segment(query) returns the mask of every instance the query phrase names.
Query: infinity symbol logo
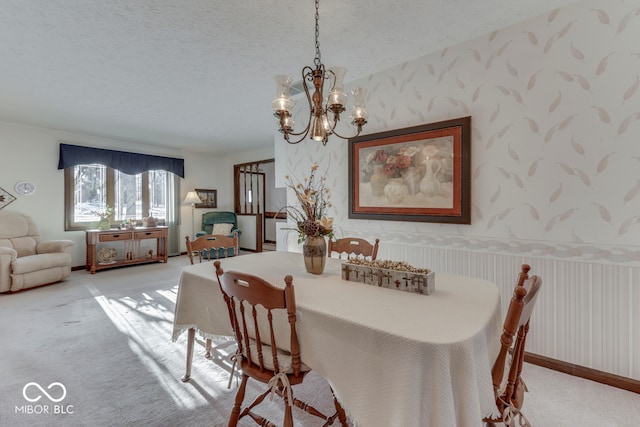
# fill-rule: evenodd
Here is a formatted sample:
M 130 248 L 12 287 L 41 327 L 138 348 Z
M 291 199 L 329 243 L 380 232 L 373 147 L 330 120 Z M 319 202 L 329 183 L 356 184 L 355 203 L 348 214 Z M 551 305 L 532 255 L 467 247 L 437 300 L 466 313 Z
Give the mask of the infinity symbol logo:
M 67 391 L 65 387 L 62 383 L 58 382 L 54 382 L 47 386 L 49 390 L 53 387 L 57 386 L 61 388 L 62 392 L 62 396 L 57 399 L 53 397 L 42 388 L 38 383 L 34 382 L 30 382 L 25 385 L 23 389 L 23 396 L 27 401 L 31 402 L 35 402 L 39 401 L 42 397 L 42 395 L 38 395 L 37 397 L 31 398 L 27 396 L 27 389 L 32 386 L 35 387 L 50 400 L 53 402 L 59 402 L 63 400 L 66 396 Z

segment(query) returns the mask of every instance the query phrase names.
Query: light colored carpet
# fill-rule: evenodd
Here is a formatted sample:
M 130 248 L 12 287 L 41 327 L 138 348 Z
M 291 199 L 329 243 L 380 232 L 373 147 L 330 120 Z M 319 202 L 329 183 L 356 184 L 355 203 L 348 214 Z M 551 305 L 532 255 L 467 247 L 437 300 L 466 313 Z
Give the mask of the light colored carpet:
M 10 295 L 0 295 L 0 426 L 224 426 L 231 407 L 235 389 L 227 390 L 230 366 L 225 355 L 232 351 L 229 342 L 222 340 L 215 343 L 214 360 L 204 359 L 203 340 L 197 339 L 191 382 L 180 382 L 185 367 L 186 333 L 175 343 L 171 342 L 172 322 L 180 270 L 188 264 L 187 257 L 170 258 L 169 264 L 153 264 L 110 270 L 91 275 L 83 271 L 73 272 L 70 279 L 62 283 Z M 524 372 L 530 392 L 526 395 L 525 413 L 534 426 L 636 426 L 640 417 L 640 395 L 526 364 Z M 294 388 L 297 394 L 327 412 L 333 407 L 327 382 L 312 374 L 303 384 Z M 43 396 L 38 402 L 29 403 L 22 394 L 25 387 L 30 382 L 37 383 L 55 399 L 62 397 L 62 388 L 51 383 L 59 382 L 66 388 L 66 397 L 54 404 L 33 384 L 25 392 L 30 399 Z M 274 422 L 281 424 L 281 400 L 276 399 L 261 410 Z M 307 426 L 321 425 L 316 419 L 295 408 L 296 425 Z M 27 414 L 29 404 L 36 412 L 47 405 L 50 414 Z M 257 387 L 251 387 L 248 393 L 257 393 Z M 242 425 L 256 425 L 247 419 Z M 51 413 L 56 410 L 72 413 Z

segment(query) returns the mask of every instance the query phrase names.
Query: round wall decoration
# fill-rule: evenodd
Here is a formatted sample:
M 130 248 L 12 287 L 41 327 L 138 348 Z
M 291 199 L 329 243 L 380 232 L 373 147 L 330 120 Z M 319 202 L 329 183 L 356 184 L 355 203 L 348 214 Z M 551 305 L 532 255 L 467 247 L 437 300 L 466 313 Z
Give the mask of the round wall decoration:
M 34 193 L 35 189 L 35 185 L 32 183 L 28 181 L 19 181 L 19 182 L 15 184 L 14 188 L 17 193 L 21 195 L 30 195 Z

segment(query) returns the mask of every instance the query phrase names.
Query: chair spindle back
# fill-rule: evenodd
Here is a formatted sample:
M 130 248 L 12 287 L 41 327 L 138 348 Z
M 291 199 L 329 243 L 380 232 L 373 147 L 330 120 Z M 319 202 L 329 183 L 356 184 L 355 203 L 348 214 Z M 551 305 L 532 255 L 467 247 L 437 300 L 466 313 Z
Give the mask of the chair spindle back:
M 224 253 L 224 257 L 226 257 L 229 249 L 233 248 L 234 252 L 234 255 L 238 255 L 239 249 L 238 234 L 234 232 L 232 236 L 216 235 L 206 235 L 199 237 L 195 240 L 191 241 L 189 237 L 185 235 L 187 251 L 191 264 L 194 265 L 194 254 L 197 253 L 200 263 L 204 257 L 207 260 L 218 259 L 221 252 Z
M 328 257 L 331 257 L 333 252 L 338 253 L 338 258 L 342 258 L 346 255 L 347 259 L 354 255 L 366 258 L 370 257 L 371 260 L 376 260 L 379 243 L 379 239 L 376 239 L 374 245 L 363 239 L 346 237 L 341 239 L 333 240 L 329 240 L 328 247 Z
M 289 349 L 292 357 L 292 367 L 295 375 L 299 375 L 301 363 L 299 345 L 296 329 L 296 313 L 295 296 L 292 276 L 288 275 L 284 278 L 285 285 L 284 289 L 279 288 L 254 275 L 232 271 L 224 272 L 220 266 L 220 262 L 216 260 L 214 264 L 224 298 L 227 303 L 231 322 L 239 348 L 239 352 L 243 354 L 247 361 L 258 366 L 261 372 L 267 369 L 277 372 L 282 368 L 281 362 L 278 358 L 278 348 L 287 348 L 277 344 L 276 330 L 279 325 L 275 324 L 274 313 L 278 310 L 285 310 L 289 325 L 290 335 Z M 270 354 L 265 355 L 263 351 L 265 344 L 270 347 Z M 268 338 L 260 334 L 266 328 L 268 332 Z M 266 362 L 265 357 L 269 357 L 271 361 L 271 366 Z

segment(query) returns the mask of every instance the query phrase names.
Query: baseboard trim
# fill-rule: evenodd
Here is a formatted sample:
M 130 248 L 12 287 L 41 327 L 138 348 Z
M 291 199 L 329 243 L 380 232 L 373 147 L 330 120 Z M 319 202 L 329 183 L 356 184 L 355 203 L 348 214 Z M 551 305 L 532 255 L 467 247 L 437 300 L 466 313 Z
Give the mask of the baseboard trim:
M 614 387 L 640 394 L 640 381 L 597 370 L 574 364 L 543 356 L 525 352 L 525 356 L 524 360 L 529 363 L 557 371 Z

